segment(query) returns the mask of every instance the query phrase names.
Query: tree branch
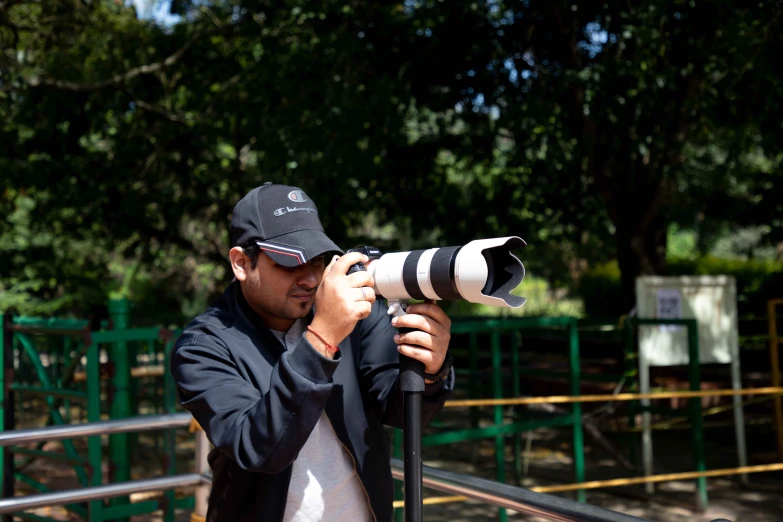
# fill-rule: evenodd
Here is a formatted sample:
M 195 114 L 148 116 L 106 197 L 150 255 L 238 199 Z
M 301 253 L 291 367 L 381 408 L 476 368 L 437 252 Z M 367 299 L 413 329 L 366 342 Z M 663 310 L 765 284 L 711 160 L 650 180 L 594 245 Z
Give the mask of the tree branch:
M 134 99 L 136 106 L 142 109 L 158 114 L 172 122 L 181 124 L 185 124 L 187 123 L 186 119 L 178 115 L 172 113 L 162 108 L 146 102 L 142 100 Z
M 140 75 L 149 74 L 162 70 L 176 63 L 199 38 L 217 31 L 212 31 L 200 31 L 195 34 L 179 49 L 165 59 L 161 61 L 136 67 L 105 80 L 91 83 L 79 83 L 49 79 L 41 79 L 35 78 L 27 79 L 27 83 L 32 87 L 51 87 L 64 90 L 75 91 L 89 91 L 122 84 Z

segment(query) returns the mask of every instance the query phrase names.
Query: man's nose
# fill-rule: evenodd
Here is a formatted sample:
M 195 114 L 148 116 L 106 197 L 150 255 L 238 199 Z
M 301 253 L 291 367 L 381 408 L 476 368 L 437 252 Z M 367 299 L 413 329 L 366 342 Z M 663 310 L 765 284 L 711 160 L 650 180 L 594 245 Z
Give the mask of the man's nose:
M 309 289 L 314 288 L 319 284 L 317 271 L 312 264 L 308 263 L 301 267 L 301 271 L 299 277 L 297 278 L 297 282 L 299 285 Z

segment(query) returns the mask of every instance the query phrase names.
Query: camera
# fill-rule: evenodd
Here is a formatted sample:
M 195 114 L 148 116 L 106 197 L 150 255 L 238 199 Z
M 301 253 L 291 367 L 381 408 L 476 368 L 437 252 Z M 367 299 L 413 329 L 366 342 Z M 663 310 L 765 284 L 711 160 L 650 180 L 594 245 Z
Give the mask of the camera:
M 525 242 L 517 235 L 498 238 L 474 240 L 464 245 L 384 254 L 377 248 L 368 246 L 349 250 L 362 252 L 374 261 L 367 267 L 361 262 L 348 269 L 349 274 L 358 270 L 369 270 L 375 282 L 374 293 L 390 302 L 402 302 L 412 299 L 457 300 L 461 299 L 476 303 L 517 309 L 526 302 L 525 298 L 510 294 L 524 280 L 525 270 L 519 259 L 511 253 L 513 249 L 526 246 Z

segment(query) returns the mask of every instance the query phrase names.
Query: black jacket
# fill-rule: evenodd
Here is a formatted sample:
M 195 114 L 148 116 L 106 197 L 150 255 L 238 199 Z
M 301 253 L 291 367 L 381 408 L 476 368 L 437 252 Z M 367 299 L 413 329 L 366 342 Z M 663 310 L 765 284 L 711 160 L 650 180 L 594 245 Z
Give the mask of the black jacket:
M 325 358 L 313 348 L 304 335 L 295 348 L 287 351 L 248 305 L 236 280 L 227 289 L 219 301 L 187 326 L 175 344 L 171 360 L 171 370 L 178 387 L 182 403 L 193 415 L 216 448 L 208 455 L 213 477 L 207 522 L 253 522 L 282 520 L 293 463 L 324 409 L 340 440 L 351 455 L 377 522 L 392 520 L 393 486 L 390 469 L 390 444 L 383 424 L 403 428 L 403 395 L 398 390 L 398 353 L 393 338 L 395 331 L 381 301 L 376 302 L 369 317 L 359 322 L 353 333 L 339 345 L 340 350 L 333 361 Z M 424 426 L 441 409 L 453 386 L 453 377 L 440 384 L 427 385 L 422 401 Z

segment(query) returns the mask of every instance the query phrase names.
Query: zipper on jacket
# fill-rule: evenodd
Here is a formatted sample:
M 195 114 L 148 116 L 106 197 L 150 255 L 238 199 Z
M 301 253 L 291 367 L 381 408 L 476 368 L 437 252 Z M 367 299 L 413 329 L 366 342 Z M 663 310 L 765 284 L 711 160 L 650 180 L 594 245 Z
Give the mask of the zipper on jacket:
M 377 522 L 377 517 L 373 510 L 369 495 L 363 483 L 361 476 L 359 475 L 355 460 L 351 452 L 348 448 L 343 442 L 337 429 L 334 428 L 334 425 L 328 411 L 328 408 L 324 408 L 324 411 L 329 419 L 330 423 L 335 434 L 337 439 L 343 447 L 350 457 L 353 465 L 354 471 L 358 479 L 367 499 L 368 504 L 368 508 L 370 509 L 374 521 Z

